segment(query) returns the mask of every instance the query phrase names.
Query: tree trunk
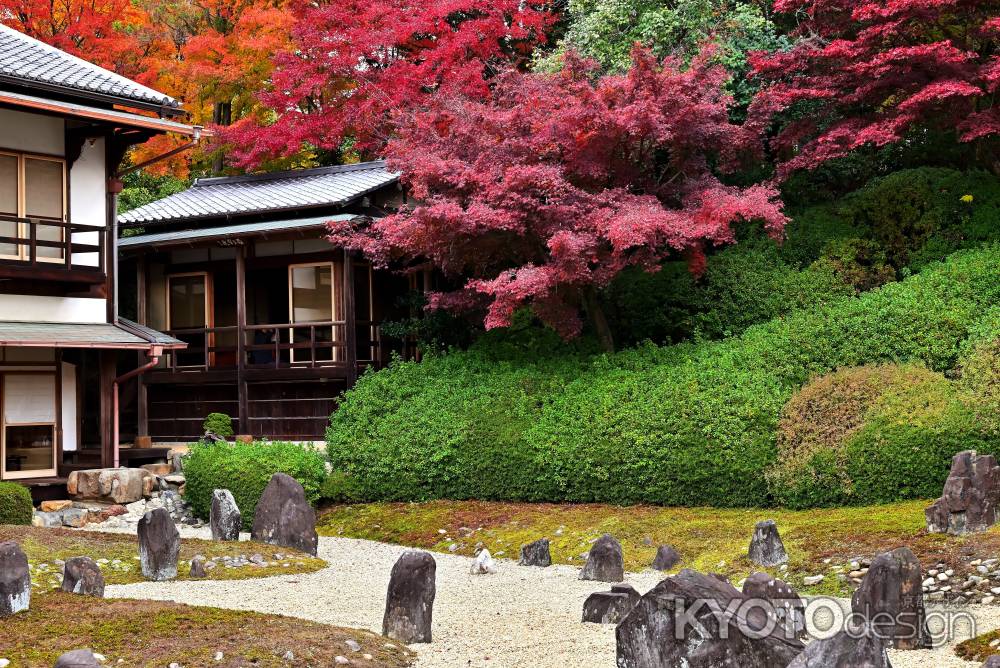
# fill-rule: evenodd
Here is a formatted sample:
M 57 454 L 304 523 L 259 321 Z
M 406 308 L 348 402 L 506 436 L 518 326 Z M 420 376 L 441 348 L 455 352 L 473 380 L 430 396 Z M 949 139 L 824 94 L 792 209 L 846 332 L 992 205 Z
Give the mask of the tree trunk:
M 220 126 L 230 126 L 232 119 L 232 106 L 230 102 L 216 102 L 213 111 L 213 123 Z M 213 175 L 221 175 L 225 166 L 222 151 L 219 151 L 214 158 L 213 163 Z
M 614 352 L 615 348 L 613 336 L 605 314 L 596 291 L 593 287 L 586 287 L 583 293 L 583 303 L 594 329 L 599 342 L 603 350 L 607 352 Z

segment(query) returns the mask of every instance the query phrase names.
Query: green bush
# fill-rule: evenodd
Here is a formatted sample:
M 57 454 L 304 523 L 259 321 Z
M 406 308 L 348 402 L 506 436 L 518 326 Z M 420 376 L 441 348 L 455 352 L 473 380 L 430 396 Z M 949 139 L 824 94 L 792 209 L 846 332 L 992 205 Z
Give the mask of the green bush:
M 227 414 L 214 412 L 208 415 L 204 421 L 202 427 L 204 432 L 210 432 L 223 438 L 230 438 L 234 435 L 234 431 L 232 427 L 232 419 Z
M 184 470 L 186 478 L 185 499 L 190 502 L 196 515 L 202 518 L 209 518 L 213 490 L 218 489 L 230 489 L 242 514 L 244 528 L 249 529 L 252 525 L 255 509 L 266 486 L 273 474 L 280 472 L 288 474 L 302 484 L 308 500 L 313 504 L 319 499 L 321 486 L 326 476 L 325 463 L 322 454 L 299 444 L 284 442 L 257 441 L 250 443 L 194 443 L 184 461 Z
M 766 474 L 778 503 L 796 508 L 888 501 L 898 497 L 930 497 L 940 493 L 940 481 L 947 475 L 952 455 L 965 448 L 992 451 L 987 431 L 976 421 L 970 396 L 943 375 L 916 365 L 876 365 L 839 370 L 812 380 L 793 396 L 783 409 L 777 436 L 779 452 L 778 462 Z
M 30 493 L 28 489 L 20 484 L 9 482 L 0 482 L 0 525 L 30 525 L 34 511 Z
M 332 467 L 356 480 L 365 498 L 393 500 L 452 498 L 735 506 L 764 506 L 778 498 L 763 474 L 778 460 L 777 430 L 783 407 L 797 389 L 813 378 L 843 367 L 912 362 L 939 372 L 955 369 L 966 350 L 966 341 L 1000 298 L 1000 246 L 963 252 L 912 277 L 859 296 L 838 298 L 823 306 L 794 312 L 724 341 L 658 347 L 651 344 L 612 355 L 569 353 L 504 358 L 486 345 L 366 374 L 332 417 L 326 438 Z M 926 474 L 928 482 L 891 489 L 892 482 L 879 483 L 881 460 L 872 453 L 871 466 L 850 472 L 860 490 L 851 500 L 909 498 L 941 483 L 924 464 L 914 464 L 914 480 Z M 886 448 L 900 458 L 899 467 L 910 466 L 903 440 L 895 438 Z M 855 453 L 874 447 L 881 437 L 857 438 Z

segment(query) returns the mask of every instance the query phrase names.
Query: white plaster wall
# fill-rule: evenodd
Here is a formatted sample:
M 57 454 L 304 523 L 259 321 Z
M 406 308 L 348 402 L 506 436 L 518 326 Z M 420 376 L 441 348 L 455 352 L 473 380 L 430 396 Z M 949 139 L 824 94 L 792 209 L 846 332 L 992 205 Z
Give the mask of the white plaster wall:
M 5 109 L 0 109 L 0 148 L 61 156 L 65 155 L 64 123 L 61 118 Z
M 105 166 L 105 141 L 102 137 L 84 142 L 80 156 L 70 169 L 69 179 L 70 185 L 70 222 L 106 227 L 106 190 L 107 184 Z M 98 253 L 86 253 L 74 255 L 73 259 L 74 263 L 89 266 L 98 266 Z M 96 232 L 74 233 L 73 238 L 74 242 L 96 245 L 100 239 Z
M 77 423 L 77 398 L 76 365 L 62 362 L 61 396 L 62 442 L 64 451 L 76 451 L 78 446 Z
M 0 321 L 27 322 L 88 323 L 107 323 L 106 303 L 104 299 L 37 296 L 9 294 L 0 294 Z

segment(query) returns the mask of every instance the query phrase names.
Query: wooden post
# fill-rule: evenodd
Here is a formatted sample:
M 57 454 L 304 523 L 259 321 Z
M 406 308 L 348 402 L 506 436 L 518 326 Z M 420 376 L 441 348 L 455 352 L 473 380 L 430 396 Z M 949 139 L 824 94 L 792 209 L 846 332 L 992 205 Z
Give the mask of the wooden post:
M 236 272 L 237 338 L 237 379 L 238 401 L 238 427 L 241 434 L 251 434 L 250 429 L 248 411 L 248 387 L 245 379 L 246 361 L 246 327 L 247 323 L 246 310 L 246 287 L 245 283 L 246 273 L 245 246 L 237 246 L 236 251 Z
M 146 258 L 145 254 L 140 254 L 136 260 L 137 312 L 137 319 L 139 324 L 144 326 L 148 325 L 146 270 L 147 272 Z M 148 392 L 144 379 L 141 375 L 136 378 L 137 390 L 137 411 L 138 423 L 137 430 L 139 436 L 148 436 Z M 137 366 L 145 365 L 146 361 L 144 352 L 138 352 L 137 357 Z
M 353 260 L 349 250 L 344 249 L 344 323 L 345 333 L 344 338 L 345 352 L 344 356 L 346 367 L 346 383 L 348 388 L 353 387 L 357 379 L 357 349 L 356 338 L 357 334 L 356 323 L 355 289 Z
M 101 350 L 99 354 L 100 421 L 101 447 L 101 468 L 107 468 L 113 465 L 115 444 L 113 443 L 114 425 L 114 383 L 117 373 L 117 353 L 112 350 Z

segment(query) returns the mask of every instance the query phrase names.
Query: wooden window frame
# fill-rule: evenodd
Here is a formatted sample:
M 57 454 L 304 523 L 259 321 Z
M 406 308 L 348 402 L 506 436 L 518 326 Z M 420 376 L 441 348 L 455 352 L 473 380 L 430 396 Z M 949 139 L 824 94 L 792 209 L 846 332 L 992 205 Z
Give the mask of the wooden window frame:
M 14 368 L 0 368 L 0 480 L 20 480 L 51 477 L 57 477 L 61 450 L 62 424 L 62 403 L 61 370 L 57 363 L 55 367 L 36 370 L 26 369 L 20 365 Z M 7 375 L 42 375 L 51 376 L 54 381 L 54 396 L 55 422 L 7 423 L 5 407 L 6 393 L 6 379 Z M 24 471 L 6 471 L 7 435 L 8 426 L 16 427 L 35 426 L 52 426 L 52 469 Z
M 171 280 L 175 278 L 187 278 L 195 276 L 199 276 L 203 278 L 205 289 L 205 344 L 206 348 L 212 348 L 214 344 L 214 332 L 209 331 L 214 328 L 214 289 L 211 278 L 211 273 L 207 271 L 194 271 L 168 274 L 164 276 L 165 296 L 165 319 L 168 331 L 174 329 L 171 320 Z M 176 364 L 176 356 L 174 367 L 179 368 L 205 368 L 207 364 L 186 365 Z M 208 352 L 206 359 L 208 368 L 215 365 L 214 352 Z M 183 351 L 177 351 L 176 355 L 183 354 Z
M 294 300 L 293 273 L 294 269 L 314 267 L 329 267 L 331 272 L 331 316 L 329 320 L 333 322 L 338 322 L 337 315 L 338 308 L 337 295 L 337 270 L 339 266 L 343 270 L 343 266 L 340 262 L 333 260 L 328 260 L 304 263 L 297 263 L 288 265 L 288 276 L 289 343 L 294 345 L 295 325 L 306 327 L 316 321 L 297 323 L 294 318 Z M 289 350 L 289 364 L 309 364 L 312 360 L 296 361 L 295 356 L 296 351 L 294 347 Z M 331 361 L 340 361 L 343 355 L 340 349 L 335 344 L 331 350 Z M 338 337 L 339 325 L 333 325 L 331 330 L 333 344 L 340 342 L 342 337 Z M 343 294 L 341 294 L 341 301 L 340 310 L 343 311 Z M 345 289 L 341 278 L 341 293 Z
M 25 168 L 27 160 L 36 160 L 60 163 L 62 167 L 62 215 L 58 222 L 65 224 L 68 219 L 69 191 L 67 162 L 64 157 L 5 149 L 0 149 L 0 155 L 17 158 L 17 210 L 16 217 L 20 219 L 31 218 L 36 218 L 42 222 L 56 220 L 48 217 L 28 216 L 26 209 L 26 175 Z M 25 261 L 29 259 L 29 243 L 17 244 L 17 254 L 0 254 L 0 259 Z M 36 258 L 37 262 L 56 263 L 65 263 L 65 248 L 58 257 L 37 257 L 37 251 Z M 28 241 L 30 236 L 24 223 L 18 222 L 15 236 Z M 60 228 L 60 242 L 66 243 L 66 228 Z

